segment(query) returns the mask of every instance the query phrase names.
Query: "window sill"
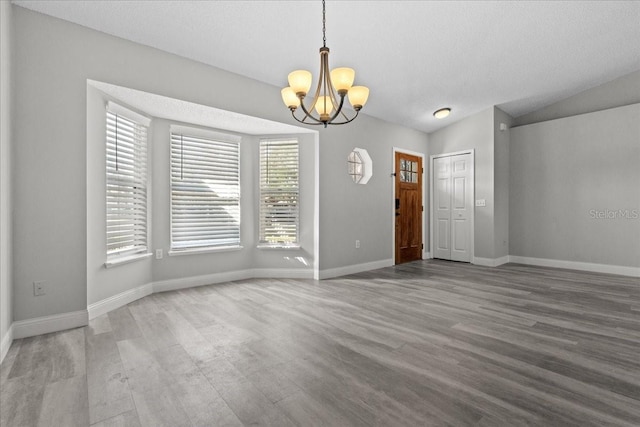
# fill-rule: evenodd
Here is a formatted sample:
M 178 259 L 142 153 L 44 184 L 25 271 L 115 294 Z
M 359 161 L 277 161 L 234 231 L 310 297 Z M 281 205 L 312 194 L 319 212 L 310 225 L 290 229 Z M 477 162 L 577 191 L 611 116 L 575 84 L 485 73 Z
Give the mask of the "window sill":
M 293 245 L 277 244 L 262 244 L 255 247 L 258 249 L 265 249 L 270 250 L 268 249 L 283 250 L 300 250 L 301 246 L 298 244 Z
M 153 253 L 139 253 L 137 254 L 129 255 L 116 258 L 111 260 L 107 260 L 104 264 L 105 268 L 111 268 L 116 266 L 133 262 L 151 257 Z
M 229 252 L 242 250 L 244 246 L 224 246 L 220 247 L 207 247 L 199 248 L 177 249 L 172 249 L 168 251 L 168 256 L 177 256 L 192 255 L 209 253 L 222 252 Z

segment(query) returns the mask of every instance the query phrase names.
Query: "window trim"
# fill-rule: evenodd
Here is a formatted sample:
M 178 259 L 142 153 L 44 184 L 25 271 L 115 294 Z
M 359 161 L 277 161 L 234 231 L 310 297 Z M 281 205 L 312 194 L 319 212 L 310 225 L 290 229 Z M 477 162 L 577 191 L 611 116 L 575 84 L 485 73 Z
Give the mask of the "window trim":
M 151 179 L 149 136 L 151 131 L 150 127 L 151 119 L 130 109 L 112 101 L 106 101 L 104 117 L 105 131 L 105 177 L 104 186 L 105 192 L 104 196 L 105 206 L 105 236 L 106 242 L 104 267 L 109 268 L 147 258 L 153 255 L 149 252 L 151 231 Z M 108 240 L 106 237 L 108 207 L 106 206 L 107 188 L 109 183 L 106 152 L 108 148 L 107 134 L 108 118 L 109 114 L 123 118 L 132 122 L 136 125 L 145 128 L 145 138 L 144 142 L 145 156 L 145 172 L 144 176 L 145 192 L 145 227 L 144 246 L 135 247 L 131 249 L 121 251 L 110 254 L 108 250 Z
M 119 265 L 131 263 L 140 260 L 149 258 L 154 254 L 150 252 L 146 252 L 144 253 L 136 253 L 128 255 L 119 256 L 113 259 L 107 260 L 104 264 L 105 268 L 111 268 Z
M 270 250 L 297 250 L 301 249 L 300 236 L 300 173 L 300 139 L 296 136 L 284 136 L 278 137 L 260 138 L 258 150 L 258 230 L 257 243 L 256 248 Z M 295 141 L 297 152 L 297 183 L 296 206 L 297 210 L 296 217 L 296 232 L 295 241 L 290 243 L 280 242 L 271 243 L 266 241 L 261 241 L 262 225 L 262 214 L 263 204 L 262 195 L 263 191 L 262 182 L 262 144 L 272 142 L 290 142 Z

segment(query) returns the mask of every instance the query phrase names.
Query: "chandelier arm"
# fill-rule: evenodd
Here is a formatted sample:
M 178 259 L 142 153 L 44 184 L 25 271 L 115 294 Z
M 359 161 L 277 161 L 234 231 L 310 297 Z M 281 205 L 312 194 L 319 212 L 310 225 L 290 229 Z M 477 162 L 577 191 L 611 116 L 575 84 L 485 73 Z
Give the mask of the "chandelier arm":
M 298 118 L 295 114 L 295 110 L 291 110 L 292 116 L 297 122 L 308 125 L 322 125 L 323 123 L 318 121 L 317 123 L 309 122 L 305 122 L 305 120 L 309 117 L 310 117 L 315 120 L 312 116 L 306 115 L 305 116 L 302 120 Z
M 336 111 L 333 116 L 329 119 L 328 123 L 332 123 L 338 116 L 342 111 L 343 106 L 344 102 L 344 95 L 341 95 L 340 97 L 340 101 L 339 105 L 336 110 Z M 347 120 L 348 118 L 343 112 L 342 114 Z
M 343 99 L 342 94 L 340 102 L 338 102 L 334 88 L 330 77 L 330 73 L 327 73 L 326 76 L 328 90 L 327 91 L 333 105 L 336 109 L 336 115 L 335 113 L 331 120 L 333 120 L 339 111 L 342 109 Z M 328 67 L 328 62 L 327 64 L 327 69 Z
M 343 112 L 345 111 L 341 111 L 341 114 L 346 120 L 350 120 L 348 116 Z M 358 112 L 359 111 L 356 111 L 356 117 Z M 354 117 L 355 119 L 355 116 Z
M 357 118 L 359 113 L 357 110 L 356 113 L 354 117 L 350 119 L 348 119 L 346 115 L 343 114 L 343 115 L 347 120 L 343 122 L 335 123 L 330 123 L 334 125 L 339 125 L 346 124 L 351 122 Z
M 342 113 L 342 115 L 346 120 L 350 120 L 342 111 L 344 103 L 344 98 L 346 94 L 342 94 L 338 92 L 338 94 L 340 97 L 340 101 L 338 101 L 331 77 L 328 61 L 329 61 L 328 52 L 327 53 L 324 64 L 325 74 L 324 72 L 325 84 L 325 92 L 326 96 L 328 91 L 332 104 L 336 110 L 332 117 L 326 122 L 331 125 L 333 121 Z
M 300 106 L 304 112 L 306 116 L 301 120 L 306 120 L 304 119 L 309 118 L 318 123 L 319 124 L 323 124 L 324 123 L 320 120 L 314 117 L 307 109 L 303 102 L 303 98 L 301 96 L 300 101 Z M 315 105 L 315 102 L 312 104 Z M 294 117 L 296 117 L 295 114 Z
M 303 97 L 300 97 L 300 102 L 301 106 L 307 117 L 309 117 L 313 120 L 319 123 L 323 123 L 320 120 L 313 116 L 312 111 L 315 106 L 319 96 L 321 90 L 322 76 L 322 68 L 323 64 L 322 57 L 321 53 L 321 61 L 319 78 L 315 93 L 311 103 L 311 112 L 307 109 L 303 102 Z

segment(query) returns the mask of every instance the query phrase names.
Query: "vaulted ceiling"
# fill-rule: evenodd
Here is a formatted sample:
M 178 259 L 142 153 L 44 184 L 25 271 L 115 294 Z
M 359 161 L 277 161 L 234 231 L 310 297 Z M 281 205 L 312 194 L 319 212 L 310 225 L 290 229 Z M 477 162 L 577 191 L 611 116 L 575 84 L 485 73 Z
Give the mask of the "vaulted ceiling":
M 356 70 L 356 84 L 369 86 L 372 94 L 362 113 L 428 132 L 495 105 L 515 117 L 533 111 L 584 90 L 640 69 L 640 1 L 361 1 L 327 0 L 327 46 L 331 48 L 330 63 L 331 67 L 350 66 Z M 308 69 L 317 77 L 319 62 L 318 48 L 322 45 L 322 7 L 320 1 L 101 1 L 36 1 L 14 0 L 14 4 L 208 64 L 280 87 L 287 86 L 287 74 L 294 69 Z M 431 114 L 440 107 L 451 107 L 454 111 L 446 120 L 436 120 Z

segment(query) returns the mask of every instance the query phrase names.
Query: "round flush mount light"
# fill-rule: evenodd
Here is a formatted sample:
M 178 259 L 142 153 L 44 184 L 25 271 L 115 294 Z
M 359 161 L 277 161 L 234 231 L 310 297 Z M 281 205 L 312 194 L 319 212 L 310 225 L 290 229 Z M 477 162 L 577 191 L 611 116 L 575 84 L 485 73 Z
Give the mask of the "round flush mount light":
M 450 114 L 451 110 L 451 108 L 441 108 L 434 112 L 433 114 L 435 118 L 440 119 L 446 118 Z

